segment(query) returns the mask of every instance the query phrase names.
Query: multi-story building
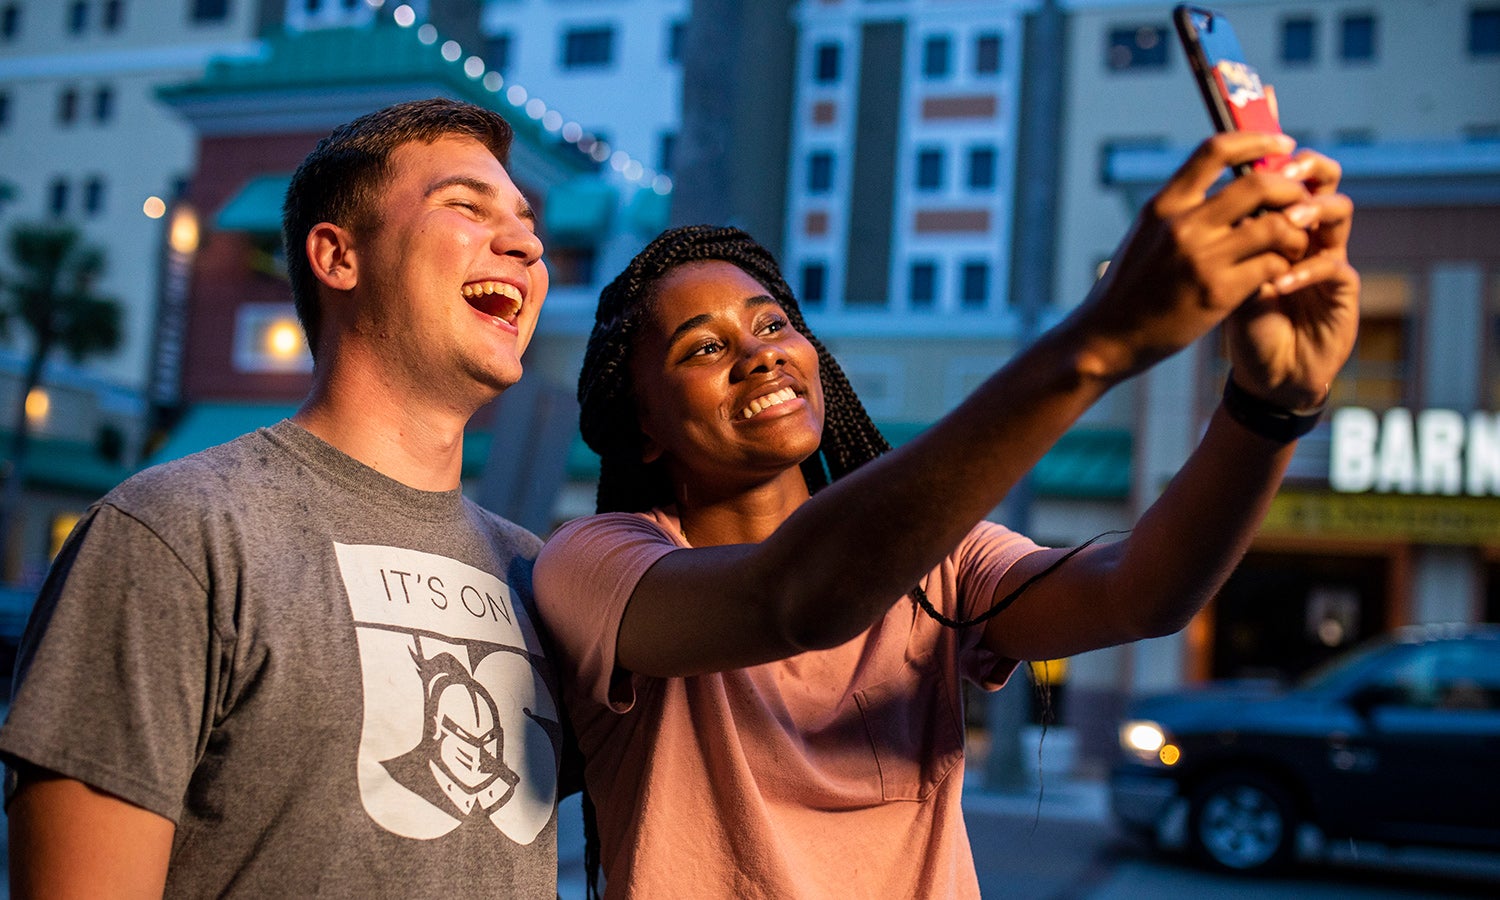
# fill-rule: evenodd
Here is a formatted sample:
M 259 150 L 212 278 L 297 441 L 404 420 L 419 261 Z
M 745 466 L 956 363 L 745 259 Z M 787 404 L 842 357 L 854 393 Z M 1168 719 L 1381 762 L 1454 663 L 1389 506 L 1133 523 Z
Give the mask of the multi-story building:
M 1292 675 L 1359 640 L 1401 624 L 1500 619 L 1500 487 L 1494 478 L 1500 293 L 1500 5 L 1469 0 L 1310 3 L 1221 0 L 1249 60 L 1276 90 L 1283 127 L 1301 142 L 1341 161 L 1344 189 L 1357 204 L 1351 254 L 1364 282 L 1361 331 L 1354 357 L 1333 387 L 1329 420 L 1300 444 L 1293 469 L 1252 551 L 1220 595 L 1183 635 L 1091 655 L 1072 668 L 1071 704 L 1108 710 L 1121 696 L 1214 676 Z M 1209 122 L 1164 4 L 1067 0 L 1069 53 L 1055 279 L 1064 298 L 1084 295 L 1141 205 L 1208 132 Z M 1228 361 L 1210 339 L 1155 370 L 1132 390 L 1136 441 L 1131 506 L 1144 509 L 1182 462 L 1217 402 Z

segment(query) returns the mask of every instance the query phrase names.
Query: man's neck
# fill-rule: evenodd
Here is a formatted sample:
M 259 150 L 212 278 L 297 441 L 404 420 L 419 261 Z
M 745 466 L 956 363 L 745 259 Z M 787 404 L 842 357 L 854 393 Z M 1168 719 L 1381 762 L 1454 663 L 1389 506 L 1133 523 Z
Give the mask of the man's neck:
M 319 381 L 292 420 L 342 452 L 397 481 L 419 490 L 446 491 L 459 487 L 462 465 L 463 434 L 469 415 L 431 403 L 428 398 L 402 397 L 378 389 L 365 391 Z

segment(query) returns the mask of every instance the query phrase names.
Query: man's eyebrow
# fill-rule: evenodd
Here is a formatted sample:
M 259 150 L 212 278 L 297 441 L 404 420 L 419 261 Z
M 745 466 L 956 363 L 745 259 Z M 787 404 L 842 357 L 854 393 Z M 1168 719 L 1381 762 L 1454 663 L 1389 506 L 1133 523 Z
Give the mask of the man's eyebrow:
M 455 175 L 442 178 L 430 184 L 423 196 L 430 196 L 448 187 L 457 186 L 465 187 L 490 199 L 498 195 L 498 189 L 493 183 L 470 176 Z
M 689 318 L 677 326 L 668 339 L 668 346 L 672 345 L 685 333 L 710 322 L 713 317 L 709 314 L 701 314 Z M 770 305 L 779 305 L 779 301 L 767 294 L 760 294 L 747 297 L 744 301 L 744 305 L 747 309 Z

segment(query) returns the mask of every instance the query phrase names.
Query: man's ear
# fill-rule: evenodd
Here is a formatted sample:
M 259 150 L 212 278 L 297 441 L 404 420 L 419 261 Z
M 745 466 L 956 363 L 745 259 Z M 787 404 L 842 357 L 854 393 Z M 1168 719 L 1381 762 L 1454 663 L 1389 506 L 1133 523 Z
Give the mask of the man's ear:
M 358 282 L 358 261 L 351 233 L 347 230 L 331 223 L 323 222 L 316 225 L 309 231 L 305 244 L 305 249 L 313 274 L 319 281 L 335 290 L 350 291 Z

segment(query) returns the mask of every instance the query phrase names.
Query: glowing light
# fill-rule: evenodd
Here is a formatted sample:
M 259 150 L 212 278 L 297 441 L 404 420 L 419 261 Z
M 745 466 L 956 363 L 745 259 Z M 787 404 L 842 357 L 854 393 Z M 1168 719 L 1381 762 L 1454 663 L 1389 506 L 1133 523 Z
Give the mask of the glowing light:
M 628 154 L 622 150 L 616 150 L 610 157 L 610 164 L 613 169 L 618 172 L 622 172 L 631 160 Z
M 269 355 L 279 360 L 288 360 L 299 354 L 303 347 L 303 335 L 297 323 L 286 320 L 280 320 L 271 324 L 265 333 L 265 348 Z
M 561 134 L 565 141 L 578 144 L 583 135 L 582 126 L 576 122 L 570 121 L 563 125 Z
M 484 75 L 482 83 L 485 88 L 492 92 L 498 92 L 503 85 L 504 81 L 500 73 L 494 71 L 490 71 Z
M 462 49 L 458 42 L 451 40 L 447 40 L 442 46 L 440 50 L 441 54 L 446 61 L 453 62 L 457 61 L 462 54 Z
M 1165 735 L 1161 728 L 1153 722 L 1136 721 L 1127 723 L 1122 727 L 1121 740 L 1126 747 L 1134 750 L 1155 753 L 1165 745 Z
M 525 109 L 527 115 L 533 119 L 539 119 L 546 113 L 546 104 L 539 98 L 532 97 L 526 104 Z
M 1158 757 L 1163 764 L 1169 766 L 1175 765 L 1179 761 L 1181 756 L 1180 749 L 1174 745 L 1170 744 L 1166 744 L 1159 749 Z
M 639 182 L 644 174 L 644 166 L 638 161 L 631 159 L 625 165 L 622 170 L 624 177 L 633 182 Z
M 668 194 L 672 191 L 673 185 L 671 178 L 665 175 L 657 175 L 652 182 L 652 189 L 658 194 L 663 196 Z
M 469 56 L 464 63 L 464 70 L 466 75 L 473 79 L 481 78 L 485 72 L 485 65 L 483 60 L 476 56 Z
M 526 90 L 521 86 L 513 83 L 508 89 L 506 93 L 507 100 L 514 106 L 521 106 L 526 102 L 527 96 Z
M 597 162 L 602 163 L 609 159 L 611 154 L 611 149 L 609 143 L 602 141 L 596 141 L 589 152 L 592 158 Z
M 380 9 L 384 4 L 385 0 L 366 0 L 367 5 L 374 9 Z
M 554 110 L 548 110 L 544 115 L 542 119 L 543 126 L 550 132 L 557 132 L 562 126 L 563 122 L 563 118 L 561 114 Z
M 165 202 L 158 196 L 152 195 L 147 198 L 143 204 L 143 213 L 148 217 L 152 219 L 160 219 L 165 214 L 166 208 Z
M 171 249 L 180 254 L 186 255 L 195 252 L 199 245 L 200 235 L 199 222 L 195 211 L 188 206 L 181 206 L 175 211 L 171 222 L 168 240 Z
M 396 24 L 404 28 L 409 27 L 415 22 L 415 12 L 412 7 L 406 4 L 402 4 L 393 11 L 393 18 Z
M 430 23 L 425 23 L 418 30 L 418 39 L 423 43 L 429 45 L 435 43 L 438 37 L 438 33 L 436 27 Z
M 33 426 L 39 426 L 45 423 L 50 411 L 50 396 L 44 388 L 36 387 L 30 390 L 26 396 L 24 403 L 24 410 L 27 421 Z

